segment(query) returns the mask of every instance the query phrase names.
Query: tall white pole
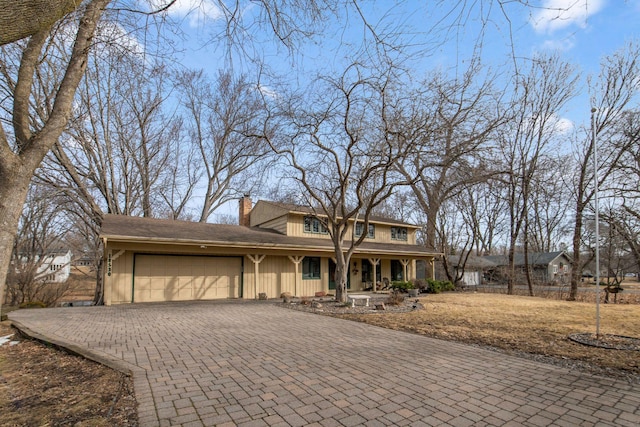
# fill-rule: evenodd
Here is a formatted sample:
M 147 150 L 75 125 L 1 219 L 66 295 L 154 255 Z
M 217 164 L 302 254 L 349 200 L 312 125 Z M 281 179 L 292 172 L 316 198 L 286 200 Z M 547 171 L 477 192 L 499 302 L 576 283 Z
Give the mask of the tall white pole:
M 600 339 L 600 277 L 599 242 L 599 197 L 598 162 L 598 155 L 596 131 L 594 115 L 597 110 L 593 107 L 591 110 L 591 124 L 593 153 L 594 175 L 594 197 L 595 219 L 595 262 L 596 298 L 596 338 Z

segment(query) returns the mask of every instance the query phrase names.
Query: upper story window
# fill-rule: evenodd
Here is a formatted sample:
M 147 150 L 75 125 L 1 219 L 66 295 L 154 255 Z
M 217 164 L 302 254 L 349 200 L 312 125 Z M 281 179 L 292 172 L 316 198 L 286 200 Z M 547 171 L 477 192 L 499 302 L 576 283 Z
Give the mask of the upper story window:
M 308 233 L 327 234 L 328 230 L 321 220 L 315 217 L 311 216 L 306 216 L 304 219 L 304 232 Z
M 355 234 L 357 238 L 363 234 L 364 227 L 364 223 L 356 223 L 355 226 Z M 366 237 L 369 238 L 374 239 L 375 237 L 375 225 L 373 224 L 369 224 L 368 227 L 368 232 Z
M 407 241 L 407 228 L 405 227 L 391 227 L 391 239 L 394 240 L 398 240 Z

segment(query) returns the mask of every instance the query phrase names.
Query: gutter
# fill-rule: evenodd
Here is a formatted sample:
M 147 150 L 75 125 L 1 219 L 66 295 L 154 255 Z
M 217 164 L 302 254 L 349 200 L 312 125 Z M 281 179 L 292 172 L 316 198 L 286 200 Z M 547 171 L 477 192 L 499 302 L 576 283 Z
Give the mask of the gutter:
M 187 240 L 181 239 L 169 240 L 151 237 L 142 239 L 132 236 L 115 237 L 109 236 L 102 236 L 106 246 L 107 238 L 110 238 L 112 242 L 141 244 L 139 243 L 153 243 L 165 245 L 198 246 L 202 246 L 223 248 L 252 249 L 259 249 L 293 251 L 312 251 L 334 253 L 334 246 L 318 246 L 285 244 L 271 243 L 243 242 L 214 241 L 206 240 Z M 397 250 L 386 250 L 366 249 L 356 248 L 353 254 L 366 255 L 382 254 L 393 255 L 399 255 L 421 257 L 433 257 L 443 255 L 439 253 L 420 252 Z

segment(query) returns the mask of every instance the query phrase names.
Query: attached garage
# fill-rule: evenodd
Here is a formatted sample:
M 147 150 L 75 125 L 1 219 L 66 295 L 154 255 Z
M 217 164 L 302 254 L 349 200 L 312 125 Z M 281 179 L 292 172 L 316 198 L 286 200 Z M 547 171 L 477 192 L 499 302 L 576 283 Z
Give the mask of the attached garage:
M 328 235 L 308 235 L 303 230 L 303 212 L 285 224 L 299 231 L 278 230 L 279 222 L 265 221 L 269 227 L 242 225 L 199 223 L 108 214 L 104 216 L 100 235 L 104 246 L 104 305 L 173 301 L 185 301 L 227 299 L 259 299 L 261 294 L 274 299 L 286 291 L 298 296 L 309 296 L 321 291 L 329 292 L 331 271 L 329 261 L 336 252 Z M 403 274 L 409 277 L 413 276 L 417 259 L 433 261 L 434 254 L 411 240 L 393 243 L 388 232 L 390 225 L 380 223 L 376 236 L 380 241 L 364 241 L 354 253 L 350 278 L 352 289 L 363 289 L 368 280 L 362 272 L 365 260 L 376 265 L 381 277 L 389 277 L 391 260 L 398 260 L 407 271 Z M 315 269 L 310 278 L 305 259 L 318 261 L 320 270 Z
M 133 290 L 133 302 L 152 302 L 238 298 L 242 297 L 241 293 L 242 275 L 242 257 L 164 255 L 150 254 L 135 254 L 134 259 Z

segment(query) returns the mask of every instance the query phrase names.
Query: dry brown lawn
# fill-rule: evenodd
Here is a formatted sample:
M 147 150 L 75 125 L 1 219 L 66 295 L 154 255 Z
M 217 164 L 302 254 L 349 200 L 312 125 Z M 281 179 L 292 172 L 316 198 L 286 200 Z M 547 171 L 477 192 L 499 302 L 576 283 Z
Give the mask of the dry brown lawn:
M 571 333 L 596 333 L 596 309 L 594 303 L 560 301 L 534 297 L 476 293 L 446 293 L 419 298 L 425 309 L 406 313 L 386 313 L 382 314 L 346 315 L 342 317 L 396 330 L 402 330 L 437 338 L 494 347 L 512 353 L 526 353 L 582 363 L 607 370 L 625 377 L 640 378 L 640 351 L 607 349 L 582 345 L 567 339 Z M 640 306 L 629 304 L 600 304 L 600 334 L 612 334 L 640 338 Z
M 129 427 L 137 425 L 136 402 L 131 378 L 100 364 L 18 336 L 15 330 L 9 327 L 9 322 L 0 322 L 0 336 L 14 334 L 13 339 L 18 340 L 19 344 L 12 346 L 6 344 L 0 347 L 0 426 L 63 426 L 86 427 Z

